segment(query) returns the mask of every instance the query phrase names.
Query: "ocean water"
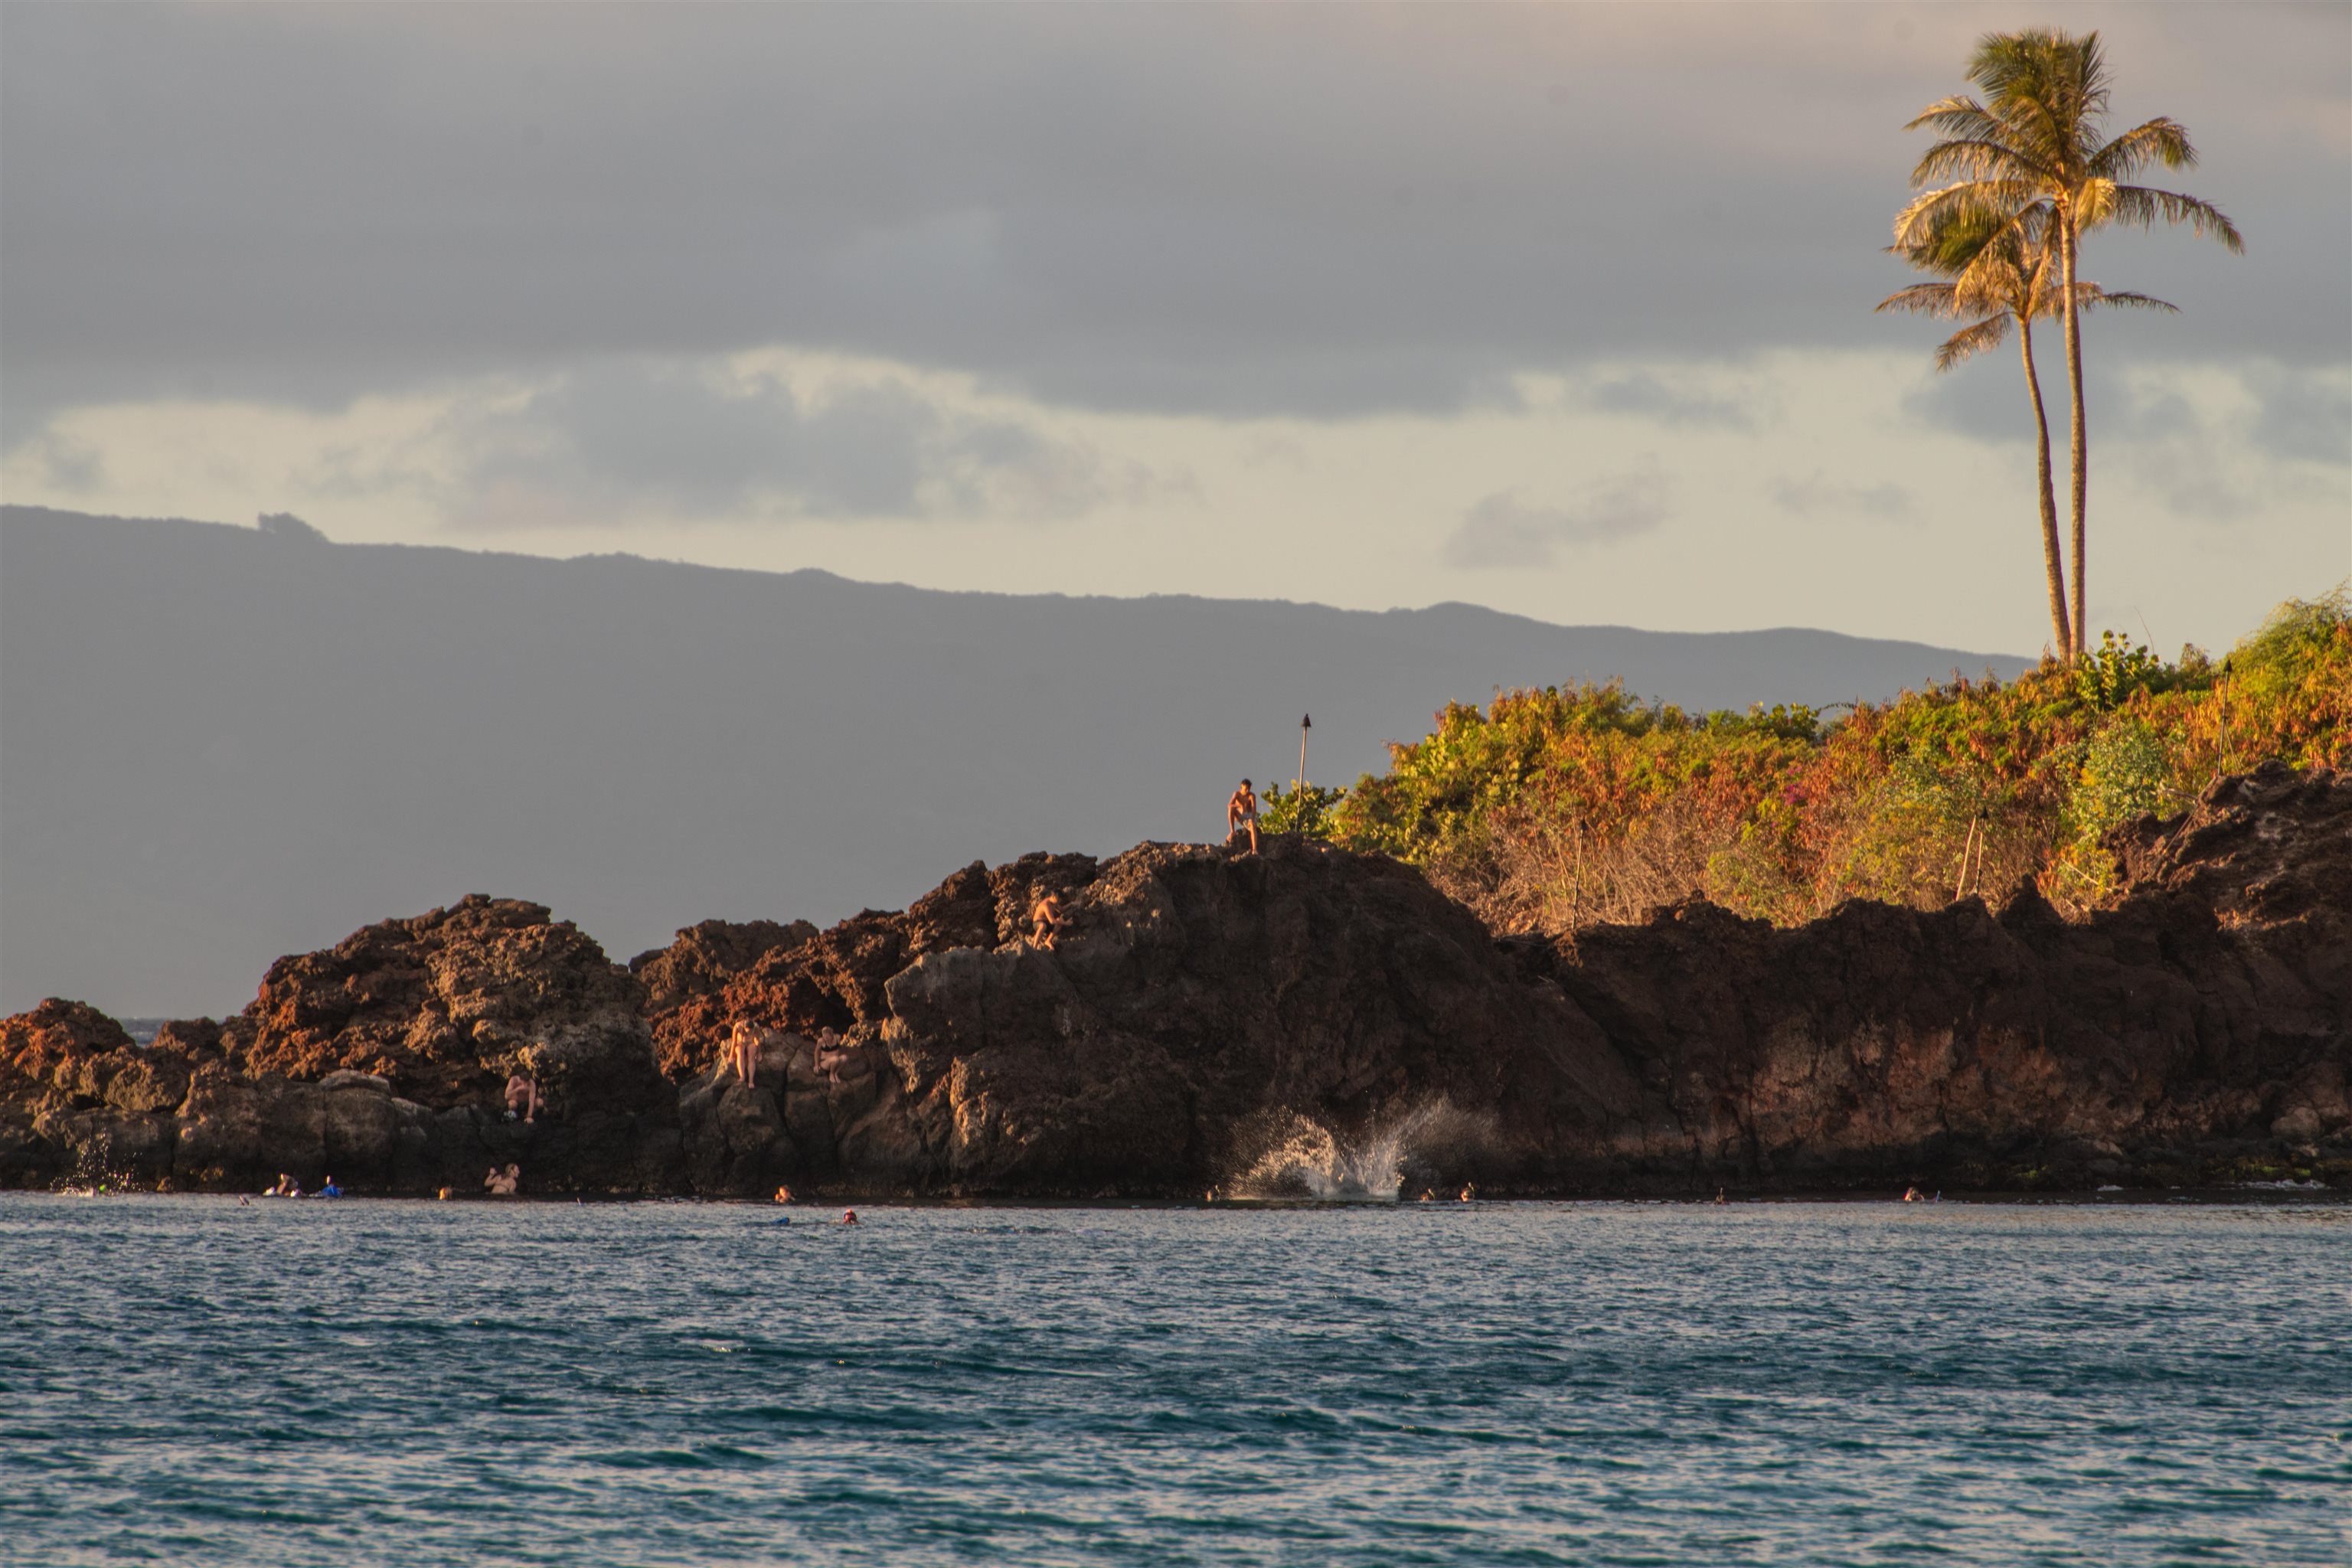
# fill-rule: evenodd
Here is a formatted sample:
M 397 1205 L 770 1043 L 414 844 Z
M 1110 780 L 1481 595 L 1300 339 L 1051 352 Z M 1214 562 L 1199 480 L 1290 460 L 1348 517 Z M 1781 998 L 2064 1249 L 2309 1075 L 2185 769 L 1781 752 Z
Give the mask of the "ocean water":
M 2352 1563 L 2352 1209 L 2338 1205 L 1444 1205 L 1267 1209 L 873 1208 L 856 1230 L 753 1205 L 320 1202 L 0 1194 L 0 1561 L 11 1564 L 975 1563 Z

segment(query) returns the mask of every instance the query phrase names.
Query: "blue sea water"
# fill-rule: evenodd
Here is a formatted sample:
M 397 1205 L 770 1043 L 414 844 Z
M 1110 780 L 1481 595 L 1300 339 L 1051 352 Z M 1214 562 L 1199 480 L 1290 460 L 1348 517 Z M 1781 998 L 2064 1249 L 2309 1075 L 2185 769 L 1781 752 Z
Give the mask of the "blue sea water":
M 0 1194 L 0 1561 L 9 1564 L 870 1563 L 2352 1563 L 2352 1210 L 2339 1205 L 1448 1205 L 1303 1209 L 872 1208 L 855 1230 L 747 1205 L 464 1205 Z

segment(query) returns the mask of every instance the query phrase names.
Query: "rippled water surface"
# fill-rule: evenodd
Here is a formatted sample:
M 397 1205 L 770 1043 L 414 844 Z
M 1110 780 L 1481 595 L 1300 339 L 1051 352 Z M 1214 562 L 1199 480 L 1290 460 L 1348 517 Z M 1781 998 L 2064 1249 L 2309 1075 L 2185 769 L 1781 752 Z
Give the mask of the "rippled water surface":
M 2352 1563 L 2352 1212 L 2341 1207 L 1454 1205 L 1332 1210 L 872 1209 L 855 1231 L 749 1206 L 278 1202 L 0 1195 L 0 1562 L 233 1563 Z

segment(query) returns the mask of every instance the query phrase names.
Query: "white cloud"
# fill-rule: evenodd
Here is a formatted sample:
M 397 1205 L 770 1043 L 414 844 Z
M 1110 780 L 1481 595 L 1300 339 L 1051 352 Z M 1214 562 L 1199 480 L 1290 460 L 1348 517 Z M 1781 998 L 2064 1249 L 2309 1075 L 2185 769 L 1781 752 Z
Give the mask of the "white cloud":
M 1843 511 L 1886 521 L 1909 521 L 1914 516 L 1914 498 L 1906 489 L 1891 481 L 1867 485 L 1830 479 L 1825 471 L 1818 468 L 1801 479 L 1780 475 L 1767 486 L 1767 495 L 1783 510 L 1804 517 Z
M 777 347 L 736 355 L 586 362 L 539 379 L 486 377 L 332 409 L 197 400 L 96 405 L 67 410 L 0 461 L 0 494 L 11 501 L 124 514 L 239 520 L 291 510 L 339 540 L 459 544 L 560 555 L 616 551 L 756 569 L 824 568 L 852 577 L 1001 591 L 1271 596 L 1371 608 L 1465 598 L 1549 620 L 1697 629 L 1806 624 L 1990 651 L 2038 649 L 2047 634 L 2031 453 L 1906 417 L 1903 400 L 1934 374 L 1912 352 L 1748 354 L 1716 363 L 1616 361 L 1528 379 L 1519 395 L 1475 411 L 1349 420 L 1179 417 L 1073 409 L 912 363 Z M 2094 407 L 2094 625 L 2148 623 L 2162 642 L 2226 646 L 2282 597 L 2315 592 L 2346 574 L 2352 467 L 2281 456 L 2261 442 L 2263 396 L 2321 398 L 2339 382 L 2211 376 L 2194 365 L 2131 369 L 2143 382 Z M 1752 430 L 1717 422 L 1665 429 L 1646 415 L 1595 410 L 1582 389 L 1641 376 L 1770 413 Z M 2176 395 L 2196 418 L 2196 439 L 2131 437 L 2126 403 L 2161 420 Z M 2226 528 L 2189 502 L 2240 508 Z M 1876 513 L 1908 497 L 1905 527 Z
M 1450 564 L 1473 568 L 1521 567 L 1550 564 L 1563 550 L 1625 540 L 1657 529 L 1667 517 L 1667 483 L 1653 461 L 1647 468 L 1593 483 L 1573 501 L 1556 507 L 1529 506 L 1513 490 L 1492 493 L 1470 507 L 1446 543 L 1444 554 Z

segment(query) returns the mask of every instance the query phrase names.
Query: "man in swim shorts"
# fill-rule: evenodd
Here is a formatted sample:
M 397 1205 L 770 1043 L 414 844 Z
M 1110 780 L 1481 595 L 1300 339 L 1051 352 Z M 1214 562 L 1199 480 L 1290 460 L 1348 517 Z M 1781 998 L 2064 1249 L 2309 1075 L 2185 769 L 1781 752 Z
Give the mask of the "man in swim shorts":
M 1033 910 L 1033 931 L 1030 941 L 1034 946 L 1048 950 L 1053 950 L 1061 918 L 1058 896 L 1048 892 L 1039 898 Z
M 541 1104 L 535 1080 L 519 1068 L 510 1073 L 505 1090 L 508 1121 L 514 1121 L 519 1116 L 526 1122 L 535 1122 L 536 1112 Z
M 1245 777 L 1228 801 L 1227 814 L 1228 828 L 1226 845 L 1230 846 L 1235 835 L 1245 827 L 1248 835 L 1251 854 L 1259 850 L 1259 806 L 1251 781 Z

